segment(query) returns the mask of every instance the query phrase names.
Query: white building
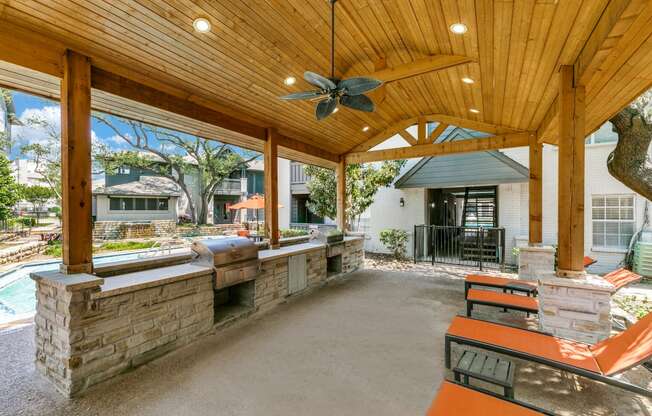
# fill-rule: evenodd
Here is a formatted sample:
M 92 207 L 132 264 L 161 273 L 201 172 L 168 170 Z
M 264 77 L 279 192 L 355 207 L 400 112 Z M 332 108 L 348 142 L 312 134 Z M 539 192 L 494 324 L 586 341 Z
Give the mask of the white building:
M 380 230 L 391 228 L 402 229 L 410 234 L 409 253 L 413 251 L 414 225 L 424 224 L 462 226 L 464 219 L 465 190 L 486 189 L 495 212 L 492 226 L 505 228 L 506 263 L 516 262 L 511 248 L 526 244 L 528 240 L 528 148 L 517 148 L 498 152 L 485 152 L 410 160 L 393 187 L 379 190 L 374 203 L 363 216 L 363 230 L 367 233 L 366 249 L 373 252 L 388 252 L 379 239 Z M 586 151 L 585 216 L 585 254 L 598 261 L 589 270 L 598 274 L 612 270 L 623 260 L 633 234 L 644 226 L 646 209 L 651 203 L 609 175 L 606 163 L 608 156 L 615 147 L 617 137 L 608 123 L 587 139 Z M 544 146 L 543 159 L 543 244 L 554 245 L 557 240 L 557 167 L 558 149 L 554 146 Z M 440 209 L 441 203 L 454 205 L 458 209 Z M 395 143 L 389 147 L 395 147 L 396 139 L 389 139 Z M 441 136 L 455 133 L 450 131 Z

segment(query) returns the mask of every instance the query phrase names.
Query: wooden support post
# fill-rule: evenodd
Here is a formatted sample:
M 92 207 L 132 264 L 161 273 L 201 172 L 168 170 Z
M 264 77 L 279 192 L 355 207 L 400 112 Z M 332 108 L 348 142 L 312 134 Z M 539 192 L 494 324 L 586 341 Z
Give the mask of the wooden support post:
M 279 240 L 280 236 L 278 217 L 278 134 L 274 128 L 268 128 L 266 135 L 266 140 L 264 148 L 264 159 L 265 173 L 264 178 L 265 192 L 265 225 L 266 235 L 269 240 L 270 248 L 275 249 L 281 248 Z
M 336 175 L 337 186 L 336 188 L 337 200 L 336 204 L 337 212 L 337 223 L 338 227 L 342 232 L 346 233 L 347 228 L 346 219 L 346 163 L 343 156 L 337 166 Z
M 62 174 L 62 214 L 63 262 L 60 268 L 61 272 L 68 274 L 92 272 L 92 198 L 91 175 L 91 67 L 89 58 L 67 49 L 63 58 L 63 79 L 61 85 L 61 152 Z
M 538 142 L 537 134 L 533 134 L 530 138 L 529 151 L 529 169 L 530 173 L 529 182 L 529 244 L 533 246 L 542 244 L 542 185 L 543 145 Z
M 419 144 L 423 144 L 426 143 L 427 137 L 426 138 L 427 127 L 427 123 L 425 118 L 423 117 L 419 117 L 418 120 L 418 135 L 417 140 Z
M 575 84 L 573 66 L 562 66 L 560 70 L 559 113 L 559 144 L 558 201 L 558 276 L 563 277 L 580 277 L 584 272 L 583 262 L 584 250 L 584 186 L 585 164 L 585 127 L 584 123 L 585 107 L 585 91 L 583 86 Z

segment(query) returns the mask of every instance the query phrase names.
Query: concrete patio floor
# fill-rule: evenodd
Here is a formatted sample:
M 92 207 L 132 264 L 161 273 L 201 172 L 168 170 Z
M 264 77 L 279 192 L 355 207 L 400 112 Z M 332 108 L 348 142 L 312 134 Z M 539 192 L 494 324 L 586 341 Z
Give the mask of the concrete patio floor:
M 70 400 L 62 397 L 33 370 L 33 327 L 0 333 L 0 384 L 0 414 L 5 415 L 317 415 L 423 415 L 443 378 L 451 375 L 443 368 L 443 336 L 451 318 L 463 309 L 462 271 L 415 273 L 369 270 L 355 273 L 309 295 L 292 300 L 266 315 L 208 336 L 184 348 L 90 390 L 82 397 Z M 652 404 L 649 400 L 615 388 L 539 366 L 518 362 L 516 398 L 565 415 L 652 415 Z M 632 380 L 650 385 L 650 374 L 642 370 L 634 372 Z M 492 317 L 523 323 L 522 315 L 495 313 Z

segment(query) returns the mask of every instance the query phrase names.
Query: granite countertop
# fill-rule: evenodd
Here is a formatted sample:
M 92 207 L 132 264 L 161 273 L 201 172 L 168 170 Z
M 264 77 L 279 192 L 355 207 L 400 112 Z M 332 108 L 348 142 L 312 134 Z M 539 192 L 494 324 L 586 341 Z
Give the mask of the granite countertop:
M 104 282 L 100 285 L 101 291 L 93 295 L 94 298 L 100 298 L 110 296 L 115 296 L 120 294 L 162 285 L 192 278 L 198 276 L 213 273 L 213 268 L 188 263 L 183 264 L 141 271 L 125 274 L 104 279 Z
M 269 260 L 300 254 L 318 249 L 322 249 L 326 248 L 326 244 L 322 243 L 314 242 L 309 242 L 282 247 L 278 249 L 271 249 L 261 250 L 258 252 L 259 260 L 264 261 Z

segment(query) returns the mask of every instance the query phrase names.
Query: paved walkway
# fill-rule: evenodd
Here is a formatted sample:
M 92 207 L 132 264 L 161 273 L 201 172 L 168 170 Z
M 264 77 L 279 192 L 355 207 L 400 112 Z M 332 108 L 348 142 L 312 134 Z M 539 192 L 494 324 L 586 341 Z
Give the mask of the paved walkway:
M 206 337 L 191 345 L 90 390 L 83 397 L 72 400 L 62 398 L 34 371 L 33 362 L 32 327 L 0 335 L 0 414 L 5 415 L 280 415 L 402 415 L 423 415 L 446 372 L 443 368 L 443 335 L 450 319 L 463 308 L 463 292 L 461 279 L 446 274 L 427 276 L 417 274 L 366 270 L 352 275 L 346 280 L 335 282 L 313 294 L 295 299 L 263 317 Z M 619 390 L 540 367 L 521 365 L 518 370 L 516 394 L 518 398 L 566 415 L 649 415 L 652 404 L 647 400 Z M 512 315 L 501 314 L 506 319 L 519 320 Z

